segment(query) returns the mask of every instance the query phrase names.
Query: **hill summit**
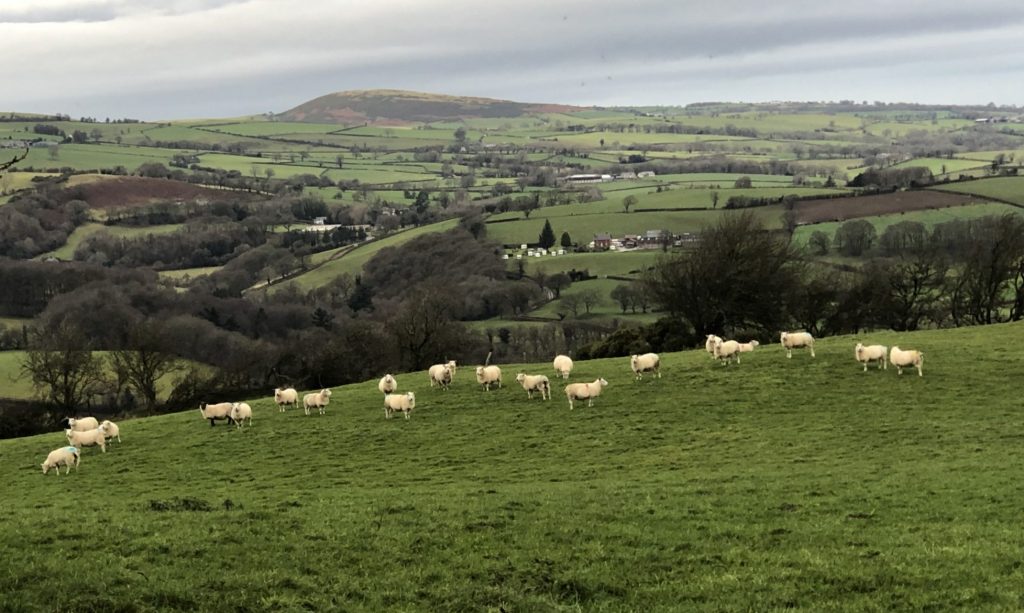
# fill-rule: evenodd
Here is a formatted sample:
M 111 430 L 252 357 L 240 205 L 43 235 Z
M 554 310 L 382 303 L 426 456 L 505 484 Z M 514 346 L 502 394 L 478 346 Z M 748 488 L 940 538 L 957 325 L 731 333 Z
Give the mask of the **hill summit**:
M 583 108 L 574 106 L 554 104 L 525 103 L 481 97 L 455 96 L 399 90 L 378 89 L 374 90 L 354 90 L 331 93 L 306 102 L 278 115 L 282 120 L 349 124 L 356 123 L 369 123 L 381 125 L 454 120 L 476 118 L 513 118 L 532 113 L 569 112 Z

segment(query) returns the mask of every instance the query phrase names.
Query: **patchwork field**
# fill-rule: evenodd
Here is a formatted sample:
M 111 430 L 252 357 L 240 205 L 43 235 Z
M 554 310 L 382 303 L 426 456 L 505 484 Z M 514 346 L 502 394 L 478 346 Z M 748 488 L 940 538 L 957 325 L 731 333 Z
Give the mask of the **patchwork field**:
M 39 464 L 50 450 L 65 444 L 60 432 L 0 442 L 0 468 L 12 493 L 0 501 L 0 550 L 4 581 L 0 607 L 9 610 L 463 610 L 486 611 L 864 610 L 1015 610 L 1024 605 L 1024 542 L 1020 534 L 1022 430 L 1014 379 L 1005 374 L 1024 369 L 1024 326 L 1016 325 L 823 339 L 816 359 L 802 353 L 787 361 L 778 345 L 762 347 L 733 367 L 714 364 L 702 350 L 664 355 L 663 378 L 633 382 L 626 358 L 578 362 L 571 382 L 606 378 L 610 384 L 592 406 L 569 411 L 557 380 L 552 401 L 531 400 L 510 380 L 517 370 L 551 373 L 550 364 L 504 366 L 506 388 L 483 393 L 463 368 L 449 393 L 429 388 L 424 373 L 399 375 L 400 389 L 417 391 L 417 407 L 411 419 L 384 420 L 375 381 L 335 389 L 325 417 L 277 412 L 268 398 L 252 399 L 256 417 L 252 428 L 209 427 L 195 411 L 122 422 L 122 439 L 105 454 L 86 448 L 80 468 L 67 476 L 41 475 Z M 892 370 L 862 372 L 850 353 L 857 339 L 924 350 L 925 377 Z
M 966 182 L 936 186 L 934 190 L 967 194 L 1009 202 L 1017 205 L 1024 206 L 1024 177 L 997 177 Z

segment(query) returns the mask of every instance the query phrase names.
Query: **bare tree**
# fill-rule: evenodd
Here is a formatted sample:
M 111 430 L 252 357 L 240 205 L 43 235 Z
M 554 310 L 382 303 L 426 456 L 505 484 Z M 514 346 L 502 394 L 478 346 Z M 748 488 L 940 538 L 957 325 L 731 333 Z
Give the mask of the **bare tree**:
M 102 359 L 89 350 L 83 349 L 86 344 L 85 338 L 78 329 L 66 324 L 54 330 L 37 334 L 34 340 L 35 348 L 28 351 L 21 365 L 21 377 L 28 377 L 34 387 L 39 393 L 65 413 L 74 414 L 94 395 L 101 392 L 109 383 L 105 376 Z
M 27 157 L 29 150 L 27 147 L 20 155 L 16 154 L 14 156 L 10 161 L 6 162 L 0 162 L 0 172 L 2 172 L 23 160 Z
M 182 366 L 177 357 L 165 351 L 166 342 L 165 333 L 158 323 L 141 323 L 132 327 L 128 332 L 128 348 L 111 351 L 109 358 L 112 368 L 120 380 L 126 383 L 143 400 L 146 410 L 152 411 L 156 407 L 158 390 L 157 385 L 160 378 L 178 371 Z

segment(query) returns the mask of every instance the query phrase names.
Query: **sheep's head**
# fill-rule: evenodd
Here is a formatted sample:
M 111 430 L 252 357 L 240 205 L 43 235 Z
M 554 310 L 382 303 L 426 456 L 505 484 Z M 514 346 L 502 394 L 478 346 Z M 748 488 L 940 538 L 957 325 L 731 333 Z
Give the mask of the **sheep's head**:
M 757 340 L 753 340 L 749 342 L 751 346 L 755 347 L 759 346 L 759 342 Z
M 524 380 L 526 375 L 523 373 L 518 373 L 516 376 L 516 381 L 522 383 Z
M 332 393 L 330 389 L 326 389 L 322 390 L 321 395 L 324 397 L 330 397 Z
M 600 378 L 598 381 L 599 384 L 602 388 L 607 386 L 608 385 L 608 381 L 603 378 Z
M 786 332 L 782 332 L 780 335 L 780 342 L 784 343 L 787 336 L 787 334 Z
M 73 431 L 71 428 L 65 430 L 65 436 L 69 438 L 69 440 L 72 435 Z
M 49 467 L 49 465 L 45 462 L 44 461 L 41 465 L 42 471 L 44 475 L 48 473 Z

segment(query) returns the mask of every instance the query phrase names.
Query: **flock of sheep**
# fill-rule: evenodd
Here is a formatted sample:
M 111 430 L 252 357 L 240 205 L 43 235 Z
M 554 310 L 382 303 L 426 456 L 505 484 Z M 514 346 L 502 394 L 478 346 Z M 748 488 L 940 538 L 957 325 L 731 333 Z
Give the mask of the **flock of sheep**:
M 109 420 L 99 423 L 92 417 L 68 420 L 69 427 L 65 432 L 70 445 L 52 451 L 41 465 L 44 474 L 54 467 L 59 475 L 61 466 L 67 466 L 66 474 L 80 463 L 80 447 L 97 445 L 105 452 L 107 439 L 117 438 L 120 443 L 119 427 Z M 915 368 L 922 377 L 923 355 L 921 351 L 857 343 L 853 355 L 866 372 L 869 363 L 877 363 L 879 369 L 887 369 L 890 362 L 902 374 L 903 368 Z M 394 413 L 401 412 L 407 420 L 417 404 L 414 392 L 397 393 L 398 383 L 393 375 L 387 374 L 378 381 L 378 389 L 384 396 L 385 417 L 390 419 Z M 222 402 L 213 404 L 199 404 L 200 414 L 213 426 L 217 420 L 225 419 L 241 428 L 247 420 L 252 426 L 252 407 L 244 402 Z M 705 350 L 725 366 L 733 361 L 740 364 L 740 354 L 754 351 L 759 344 L 756 340 L 745 343 L 723 339 L 715 335 L 707 335 Z M 563 388 L 571 411 L 575 402 L 586 400 L 589 408 L 609 383 L 603 377 L 590 382 L 570 383 Z M 538 392 L 545 401 L 551 399 L 551 384 L 547 375 L 517 373 L 516 380 L 531 398 Z M 652 373 L 660 379 L 660 357 L 654 353 L 630 356 L 630 364 L 635 380 L 640 381 L 645 373 Z M 448 390 L 458 369 L 455 360 L 431 366 L 428 370 L 430 386 Z M 794 349 L 807 348 L 815 358 L 813 335 L 805 332 L 781 332 L 780 341 L 790 359 Z M 496 384 L 499 389 L 502 385 L 502 371 L 497 365 L 477 366 L 475 373 L 477 382 L 487 392 Z M 314 409 L 323 416 L 331 396 L 330 388 L 302 396 L 303 410 L 308 417 Z M 274 393 L 274 401 L 280 412 L 285 412 L 288 406 L 298 407 L 299 395 L 295 388 L 277 388 Z M 569 378 L 574 365 L 570 356 L 558 355 L 552 363 L 555 374 L 564 380 Z
M 889 362 L 897 368 L 898 375 L 902 375 L 903 368 L 916 368 L 919 376 L 923 376 L 923 352 L 916 350 L 903 350 L 896 346 L 889 348 L 883 345 L 866 345 L 858 342 L 854 349 L 854 358 L 862 364 L 865 372 L 869 363 L 877 362 L 879 369 L 887 369 Z M 725 340 L 715 335 L 707 335 L 705 346 L 706 351 L 724 364 L 730 364 L 734 358 L 736 363 L 740 363 L 740 353 L 753 351 L 759 344 L 756 340 L 745 343 L 740 343 L 734 340 Z M 781 332 L 780 341 L 787 354 L 787 358 L 792 358 L 792 350 L 806 348 L 811 352 L 811 357 L 815 357 L 813 336 L 806 332 Z
M 52 469 L 59 475 L 61 466 L 66 466 L 66 474 L 70 472 L 73 465 L 77 470 L 81 454 L 80 448 L 88 446 L 99 446 L 105 454 L 107 441 L 116 438 L 120 444 L 119 428 L 114 422 L 107 420 L 100 422 L 94 417 L 85 417 L 80 419 L 68 418 L 68 428 L 64 431 L 70 445 L 51 451 L 41 465 L 44 476 Z

